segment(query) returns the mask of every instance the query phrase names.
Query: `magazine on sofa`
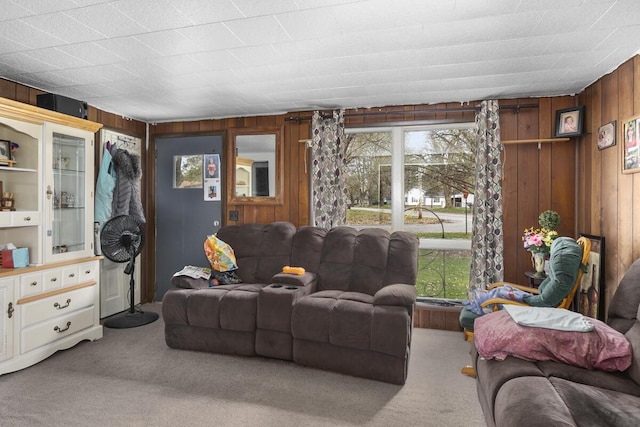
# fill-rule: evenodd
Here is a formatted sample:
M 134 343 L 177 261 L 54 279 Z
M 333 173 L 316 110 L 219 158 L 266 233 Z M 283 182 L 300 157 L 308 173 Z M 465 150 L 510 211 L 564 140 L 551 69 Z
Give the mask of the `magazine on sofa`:
M 173 276 L 186 276 L 194 278 L 198 278 L 209 279 L 211 274 L 211 269 L 209 268 L 192 266 L 188 265 L 181 270 L 175 273 Z

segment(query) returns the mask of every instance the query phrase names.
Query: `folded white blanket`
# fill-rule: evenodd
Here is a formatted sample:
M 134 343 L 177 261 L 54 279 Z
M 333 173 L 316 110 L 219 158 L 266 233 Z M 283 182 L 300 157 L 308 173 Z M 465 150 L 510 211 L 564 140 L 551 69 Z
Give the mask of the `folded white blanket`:
M 581 314 L 564 309 L 544 307 L 529 307 L 510 305 L 505 305 L 504 308 L 516 323 L 525 326 L 535 327 L 565 331 L 587 332 L 592 331 L 595 327 L 593 323 L 586 317 Z

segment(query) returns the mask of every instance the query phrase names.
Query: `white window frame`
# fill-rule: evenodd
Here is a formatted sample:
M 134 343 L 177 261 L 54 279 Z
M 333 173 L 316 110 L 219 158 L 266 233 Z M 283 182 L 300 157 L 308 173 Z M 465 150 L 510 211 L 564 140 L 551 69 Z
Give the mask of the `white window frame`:
M 454 123 L 422 125 L 375 126 L 371 127 L 345 128 L 345 133 L 349 134 L 356 133 L 381 133 L 386 132 L 391 133 L 391 180 L 392 184 L 391 193 L 391 227 L 393 231 L 404 229 L 404 206 L 405 202 L 404 185 L 404 133 L 408 131 L 434 130 L 443 129 L 473 129 L 476 123 L 470 122 L 462 122 L 460 123 Z

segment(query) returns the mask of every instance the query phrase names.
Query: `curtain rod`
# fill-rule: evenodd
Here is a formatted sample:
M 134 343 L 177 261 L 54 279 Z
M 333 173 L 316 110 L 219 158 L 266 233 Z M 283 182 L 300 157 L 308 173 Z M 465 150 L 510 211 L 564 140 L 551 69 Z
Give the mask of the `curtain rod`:
M 431 113 L 435 114 L 439 113 L 462 112 L 477 112 L 480 107 L 478 106 L 469 106 L 465 107 L 437 108 L 429 108 L 401 111 L 364 111 L 360 113 L 349 113 L 345 112 L 345 118 L 360 117 L 380 116 L 397 115 L 416 114 Z M 518 104 L 514 105 L 509 105 L 499 106 L 499 110 L 513 110 L 516 114 L 520 109 L 531 108 L 538 108 L 539 104 Z M 291 116 L 284 119 L 286 121 L 293 121 L 299 123 L 303 121 L 307 121 L 312 119 L 312 116 L 295 117 Z M 321 116 L 325 118 L 328 116 L 321 112 Z M 356 109 L 351 111 L 358 111 Z

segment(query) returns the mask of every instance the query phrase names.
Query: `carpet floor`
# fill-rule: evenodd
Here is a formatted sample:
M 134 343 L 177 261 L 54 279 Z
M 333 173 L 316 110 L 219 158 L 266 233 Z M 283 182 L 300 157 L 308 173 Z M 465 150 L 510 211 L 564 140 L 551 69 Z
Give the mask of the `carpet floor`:
M 321 426 L 486 426 L 475 389 L 475 380 L 460 374 L 460 368 L 470 362 L 469 344 L 464 341 L 461 333 L 427 329 L 414 329 L 408 380 L 403 387 L 299 366 L 294 363 L 258 357 L 239 357 L 169 349 L 165 344 L 162 318 L 152 324 L 130 329 L 104 329 L 104 338 L 93 342 L 84 342 L 21 371 L 0 376 L 0 426 Z M 143 305 L 145 311 L 161 312 L 161 304 Z

